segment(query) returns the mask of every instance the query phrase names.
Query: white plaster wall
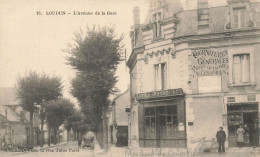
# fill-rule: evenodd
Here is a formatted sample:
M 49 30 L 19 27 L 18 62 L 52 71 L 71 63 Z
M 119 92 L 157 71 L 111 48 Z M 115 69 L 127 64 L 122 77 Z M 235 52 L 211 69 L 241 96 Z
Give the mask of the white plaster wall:
M 139 143 L 138 141 L 139 137 L 138 126 L 138 105 L 136 104 L 132 106 L 131 113 L 131 127 L 129 127 L 131 134 L 129 134 L 129 137 L 131 141 L 131 148 L 137 148 L 139 147 Z

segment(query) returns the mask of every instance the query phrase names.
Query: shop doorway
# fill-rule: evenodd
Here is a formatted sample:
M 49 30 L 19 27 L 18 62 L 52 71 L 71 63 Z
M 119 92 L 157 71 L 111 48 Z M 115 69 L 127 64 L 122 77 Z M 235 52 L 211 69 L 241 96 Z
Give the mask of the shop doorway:
M 244 137 L 249 139 L 248 143 L 245 142 L 243 146 L 246 147 L 255 146 L 259 146 L 259 132 L 258 125 L 259 127 L 258 114 L 258 104 L 254 103 L 255 104 L 228 104 L 227 108 L 228 114 L 228 139 L 229 147 L 238 147 L 237 142 L 237 130 L 241 124 L 243 127 L 247 124 L 249 137 Z

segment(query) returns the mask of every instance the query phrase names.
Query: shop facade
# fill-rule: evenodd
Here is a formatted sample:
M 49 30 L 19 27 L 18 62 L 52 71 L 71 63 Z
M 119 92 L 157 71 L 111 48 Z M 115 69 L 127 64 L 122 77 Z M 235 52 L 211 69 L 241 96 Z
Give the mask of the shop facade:
M 129 114 L 129 134 L 130 148 L 190 148 L 193 141 L 204 137 L 209 140 L 216 138 L 216 133 L 222 125 L 227 135 L 226 147 L 237 147 L 237 137 L 236 130 L 238 126 L 247 124 L 251 131 L 249 137 L 250 138 L 248 146 L 259 146 L 259 119 L 260 69 L 256 68 L 260 66 L 260 42 L 259 37 L 260 29 L 259 12 L 256 8 L 260 6 L 260 3 L 253 3 L 247 0 L 232 1 L 228 0 L 226 6 L 214 7 L 210 8 L 207 1 L 202 1 L 198 0 L 198 8 L 195 10 L 181 10 L 170 2 L 164 1 L 160 5 L 154 1 L 151 2 L 156 6 L 150 9 L 148 15 L 148 22 L 141 25 L 135 24 L 135 29 L 131 32 L 133 50 L 128 62 L 130 73 L 131 88 L 130 92 L 131 98 L 131 111 Z M 164 9 L 166 5 L 172 13 L 165 14 Z M 157 27 L 159 17 L 160 31 L 156 33 Z M 157 39 L 158 33 L 162 35 Z
M 137 94 L 137 99 L 140 103 L 138 108 L 139 118 L 139 146 L 147 148 L 156 148 L 154 147 L 160 148 L 177 147 L 186 148 L 186 142 L 185 119 L 185 111 L 184 94 L 182 89 L 172 89 L 156 92 L 141 94 Z

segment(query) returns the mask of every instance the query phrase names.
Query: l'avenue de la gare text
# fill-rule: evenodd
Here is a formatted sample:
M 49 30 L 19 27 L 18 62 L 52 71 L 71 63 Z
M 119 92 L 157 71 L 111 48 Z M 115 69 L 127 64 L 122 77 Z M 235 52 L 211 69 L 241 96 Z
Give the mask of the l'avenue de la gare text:
M 95 12 L 91 11 L 74 11 L 70 12 L 66 11 L 46 11 L 45 14 L 48 15 L 89 15 L 87 16 L 96 15 L 117 15 L 117 12 L 111 11 L 93 11 Z

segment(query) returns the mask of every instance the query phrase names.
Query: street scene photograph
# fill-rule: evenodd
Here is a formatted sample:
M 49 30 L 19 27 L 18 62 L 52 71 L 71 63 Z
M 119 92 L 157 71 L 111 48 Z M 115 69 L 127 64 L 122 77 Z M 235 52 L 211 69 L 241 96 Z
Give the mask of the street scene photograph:
M 44 157 L 48 156 L 59 157 L 200 157 L 260 157 L 260 13 L 260 0 L 76 0 L 72 1 L 66 0 L 0 0 L 0 157 Z

